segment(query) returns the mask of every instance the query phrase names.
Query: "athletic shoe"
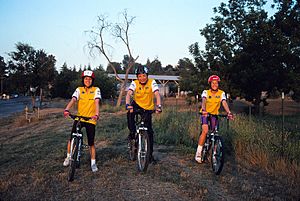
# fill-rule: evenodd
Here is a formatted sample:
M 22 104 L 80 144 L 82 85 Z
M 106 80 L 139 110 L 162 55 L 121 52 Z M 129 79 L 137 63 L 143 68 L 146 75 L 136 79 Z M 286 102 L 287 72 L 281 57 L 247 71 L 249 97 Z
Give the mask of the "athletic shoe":
M 94 164 L 92 165 L 91 166 L 92 172 L 97 172 L 98 170 L 97 166 L 98 165 Z
M 63 163 L 63 166 L 67 167 L 68 165 L 69 167 L 70 161 L 71 158 L 70 157 L 66 157 Z
M 195 159 L 198 163 L 202 163 L 201 157 L 202 159 L 201 152 L 199 153 L 200 152 L 196 152 Z

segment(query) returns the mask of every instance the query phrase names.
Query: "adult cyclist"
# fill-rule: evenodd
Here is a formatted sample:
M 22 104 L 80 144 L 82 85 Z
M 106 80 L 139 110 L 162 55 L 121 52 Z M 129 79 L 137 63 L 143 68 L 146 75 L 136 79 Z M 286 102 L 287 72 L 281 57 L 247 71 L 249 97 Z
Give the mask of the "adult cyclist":
M 83 71 L 81 76 L 82 80 L 82 86 L 77 88 L 73 94 L 71 100 L 66 107 L 64 111 L 64 117 L 68 117 L 70 113 L 69 111 L 72 106 L 78 101 L 77 115 L 80 116 L 91 117 L 91 120 L 85 121 L 87 120 L 80 120 L 82 127 L 85 127 L 86 129 L 88 144 L 90 148 L 91 166 L 92 172 L 98 171 L 96 163 L 96 152 L 94 142 L 96 121 L 99 119 L 99 104 L 101 97 L 101 93 L 99 88 L 93 86 L 94 84 L 95 76 L 94 72 L 89 70 Z M 68 141 L 67 150 L 67 156 L 64 161 L 63 166 L 69 166 L 70 162 L 70 145 L 73 132 L 76 132 L 76 128 L 77 120 L 75 120 L 73 125 L 72 130 L 70 137 Z
M 152 112 L 155 108 L 157 114 L 158 113 L 162 112 L 161 99 L 158 86 L 155 80 L 148 78 L 148 68 L 145 66 L 139 66 L 135 71 L 137 78 L 136 80 L 132 81 L 129 87 L 126 97 L 126 108 L 128 111 L 127 115 L 128 129 L 129 129 L 128 142 L 129 143 L 134 139 L 136 127 L 135 129 L 135 122 L 134 113 L 135 109 L 145 109 L 145 125 L 148 129 L 149 138 L 150 144 L 150 162 L 154 162 L 153 153 L 153 133 L 152 124 Z M 156 100 L 156 105 L 155 107 L 154 100 L 154 96 Z M 133 100 L 131 103 L 131 98 L 133 95 Z
M 202 101 L 201 110 L 202 114 L 201 118 L 202 128 L 202 132 L 200 136 L 198 141 L 198 145 L 195 157 L 195 160 L 199 163 L 201 163 L 201 154 L 203 146 L 205 142 L 206 136 L 208 132 L 208 123 L 210 120 L 211 129 L 214 129 L 217 124 L 217 118 L 213 116 L 208 117 L 208 113 L 215 115 L 219 114 L 219 110 L 222 102 L 222 105 L 226 112 L 227 112 L 228 118 L 232 119 L 234 117 L 233 116 L 226 101 L 226 97 L 225 92 L 219 89 L 219 84 L 220 80 L 219 76 L 215 75 L 211 75 L 208 80 L 208 83 L 210 87 L 210 89 L 206 90 L 203 91 L 201 97 L 202 95 Z

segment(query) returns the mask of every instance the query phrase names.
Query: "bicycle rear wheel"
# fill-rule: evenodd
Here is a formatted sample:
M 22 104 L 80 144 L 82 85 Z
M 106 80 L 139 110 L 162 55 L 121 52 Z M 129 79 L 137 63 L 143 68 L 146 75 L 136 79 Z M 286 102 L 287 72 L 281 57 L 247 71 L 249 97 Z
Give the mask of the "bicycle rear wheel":
M 74 176 L 77 162 L 76 159 L 77 161 L 78 151 L 79 143 L 79 139 L 75 137 L 76 138 L 72 138 L 71 147 L 71 153 L 70 164 L 68 176 L 68 181 L 72 181 L 74 180 Z
M 224 157 L 223 138 L 222 140 L 221 136 L 215 136 L 215 142 L 213 144 L 211 151 L 211 157 L 212 169 L 215 174 L 218 175 L 221 173 L 224 163 Z
M 142 130 L 138 137 L 138 147 L 137 160 L 138 170 L 141 172 L 146 172 L 149 163 L 150 153 L 150 142 L 149 137 L 147 132 L 148 131 Z

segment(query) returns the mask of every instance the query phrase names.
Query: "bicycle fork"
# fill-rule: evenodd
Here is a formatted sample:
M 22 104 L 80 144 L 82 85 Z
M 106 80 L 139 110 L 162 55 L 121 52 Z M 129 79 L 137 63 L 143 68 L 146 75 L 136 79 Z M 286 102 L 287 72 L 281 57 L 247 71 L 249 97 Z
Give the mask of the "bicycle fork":
M 71 141 L 71 148 L 70 153 L 71 157 L 74 153 L 73 154 L 74 149 L 74 146 L 77 146 L 75 145 L 74 144 L 74 140 L 76 137 L 79 141 L 78 146 L 78 152 L 77 156 L 76 161 L 80 161 L 79 160 L 81 154 L 82 140 L 82 134 L 80 133 L 73 133 L 72 135 L 73 137 Z
M 137 129 L 138 139 L 138 155 L 142 155 L 140 156 L 144 158 L 146 157 L 146 152 L 142 152 L 143 148 L 142 150 L 142 142 L 141 144 L 142 140 L 142 137 L 143 133 L 139 131 L 146 131 L 148 130 L 147 127 L 145 127 L 143 122 L 142 122 L 140 127 Z

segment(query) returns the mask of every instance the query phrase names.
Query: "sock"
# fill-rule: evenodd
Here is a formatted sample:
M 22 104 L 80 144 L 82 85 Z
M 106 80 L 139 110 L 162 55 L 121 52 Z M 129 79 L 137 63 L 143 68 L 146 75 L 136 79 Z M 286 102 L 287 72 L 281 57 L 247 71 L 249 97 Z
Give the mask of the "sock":
M 198 145 L 197 149 L 197 153 L 199 153 L 200 154 L 202 150 L 203 146 L 202 145 Z
M 67 153 L 67 157 L 69 158 L 70 157 L 70 153 Z
M 96 162 L 96 160 L 95 159 L 91 159 L 91 166 L 95 164 Z

